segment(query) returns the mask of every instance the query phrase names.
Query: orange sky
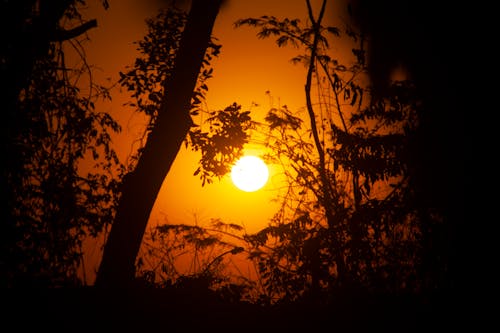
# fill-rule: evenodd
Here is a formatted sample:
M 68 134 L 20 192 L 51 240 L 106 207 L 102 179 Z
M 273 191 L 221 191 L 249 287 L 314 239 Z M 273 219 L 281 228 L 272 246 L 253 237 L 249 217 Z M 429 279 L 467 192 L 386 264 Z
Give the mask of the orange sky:
M 305 0 L 252 0 L 228 0 L 217 18 L 213 33 L 222 45 L 221 55 L 214 63 L 214 76 L 208 83 L 207 106 L 212 110 L 221 109 L 234 102 L 241 104 L 244 109 L 249 109 L 254 101 L 261 106 L 251 108 L 253 117 L 262 117 L 270 107 L 285 104 L 293 111 L 305 106 L 304 87 L 306 72 L 302 65 L 293 65 L 289 60 L 299 52 L 291 47 L 278 48 L 272 39 L 261 40 L 255 37 L 257 30 L 249 27 L 233 28 L 233 24 L 237 19 L 270 15 L 306 20 L 307 9 Z M 260 191 L 250 193 L 239 190 L 232 183 L 229 175 L 202 188 L 200 179 L 193 175 L 199 158 L 198 154 L 182 148 L 163 185 L 151 215 L 150 223 L 197 223 L 202 225 L 214 218 L 220 218 L 226 222 L 244 225 L 248 232 L 254 232 L 265 226 L 278 207 L 272 200 L 277 196 L 280 187 L 279 168 L 270 165 L 270 180 Z M 95 80 L 103 82 L 117 82 L 119 71 L 125 71 L 125 66 L 132 64 L 137 54 L 133 42 L 142 39 L 146 31 L 145 19 L 154 16 L 157 12 L 159 0 L 109 0 L 110 7 L 106 12 L 98 2 L 90 2 L 86 17 L 98 19 L 98 27 L 88 33 L 90 40 L 86 45 L 87 61 L 99 69 L 94 72 Z M 129 95 L 116 89 L 112 92 L 113 102 L 99 105 L 101 111 L 110 112 L 122 125 L 123 131 L 114 142 L 122 160 L 130 153 L 133 141 L 143 132 L 143 119 L 131 109 L 122 105 Z M 344 15 L 335 8 L 340 6 L 337 0 L 326 15 L 331 18 Z M 96 247 L 92 257 L 99 257 L 101 252 Z M 320 1 L 311 1 L 318 10 Z M 270 91 L 273 97 L 272 102 L 265 91 Z

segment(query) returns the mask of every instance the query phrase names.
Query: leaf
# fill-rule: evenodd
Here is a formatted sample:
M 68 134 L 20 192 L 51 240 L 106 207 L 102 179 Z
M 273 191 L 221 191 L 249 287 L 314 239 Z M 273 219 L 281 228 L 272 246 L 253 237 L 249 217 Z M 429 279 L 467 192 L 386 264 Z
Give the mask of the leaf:
M 288 42 L 289 38 L 288 36 L 283 36 L 279 37 L 276 41 L 276 42 L 279 47 L 286 46 L 287 42 Z
M 327 27 L 326 30 L 331 33 L 335 35 L 336 36 L 340 36 L 340 30 L 336 27 L 335 27 L 329 26 L 331 27 Z
M 236 247 L 234 248 L 229 252 L 234 255 L 240 253 L 244 251 L 244 248 L 242 247 Z

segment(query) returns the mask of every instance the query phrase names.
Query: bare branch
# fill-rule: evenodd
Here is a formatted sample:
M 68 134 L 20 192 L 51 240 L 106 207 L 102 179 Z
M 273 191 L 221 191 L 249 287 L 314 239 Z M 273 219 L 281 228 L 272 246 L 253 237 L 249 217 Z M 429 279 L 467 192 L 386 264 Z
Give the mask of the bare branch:
M 85 33 L 89 30 L 93 28 L 97 27 L 97 22 L 96 18 L 86 22 L 79 26 L 72 29 L 67 30 L 63 29 L 59 29 L 54 32 L 53 36 L 51 36 L 51 41 L 63 41 L 72 39 L 77 37 Z

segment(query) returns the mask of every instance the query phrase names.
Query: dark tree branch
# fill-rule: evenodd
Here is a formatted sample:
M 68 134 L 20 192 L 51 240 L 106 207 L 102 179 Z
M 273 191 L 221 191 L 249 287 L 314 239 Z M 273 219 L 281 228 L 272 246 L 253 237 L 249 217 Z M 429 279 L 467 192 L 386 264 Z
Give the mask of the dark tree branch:
M 52 41 L 63 41 L 75 38 L 85 33 L 89 30 L 93 28 L 97 27 L 97 20 L 93 19 L 91 20 L 86 22 L 79 26 L 72 29 L 67 30 L 63 29 L 59 29 L 54 32 L 50 39 Z

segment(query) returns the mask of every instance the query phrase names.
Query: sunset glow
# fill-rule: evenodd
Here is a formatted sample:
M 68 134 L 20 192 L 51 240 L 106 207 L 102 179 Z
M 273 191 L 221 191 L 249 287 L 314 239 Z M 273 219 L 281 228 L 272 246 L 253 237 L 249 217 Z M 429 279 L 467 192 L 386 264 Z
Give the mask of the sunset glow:
M 267 165 L 259 158 L 255 156 L 244 156 L 238 160 L 236 164 L 233 167 L 231 173 L 231 178 L 234 184 L 240 189 L 247 192 L 253 192 L 263 187 L 266 183 L 268 179 L 269 173 Z
M 420 1 L 324 0 L 133 0 L 25 1 L 3 0 L 0 12 L 4 26 L 0 51 L 0 76 L 5 123 L 2 140 L 8 160 L 2 168 L 2 188 L 7 207 L 2 210 L 0 268 L 3 307 L 1 328 L 19 327 L 20 318 L 31 318 L 38 331 L 108 328 L 114 331 L 253 332 L 387 331 L 458 330 L 472 313 L 460 283 L 464 268 L 458 231 L 464 225 L 466 176 L 463 149 L 466 145 L 463 71 L 456 71 L 472 57 L 456 47 L 478 48 L 475 38 L 455 33 L 472 16 L 452 4 L 436 6 Z

